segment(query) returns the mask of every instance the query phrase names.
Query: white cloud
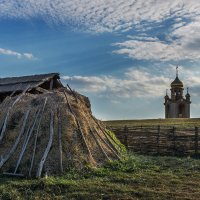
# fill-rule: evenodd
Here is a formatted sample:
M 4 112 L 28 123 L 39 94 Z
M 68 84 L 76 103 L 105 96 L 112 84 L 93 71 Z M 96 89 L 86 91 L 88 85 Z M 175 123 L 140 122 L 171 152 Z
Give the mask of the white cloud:
M 145 70 L 130 69 L 124 73 L 124 77 L 120 78 L 112 76 L 73 76 L 71 77 L 67 76 L 63 76 L 62 79 L 70 84 L 79 91 L 85 93 L 93 93 L 111 97 L 113 98 L 117 97 L 122 98 L 139 97 L 149 97 L 147 98 L 157 97 L 163 95 L 167 86 L 169 83 L 169 79 L 163 76 L 153 75 L 149 73 L 149 72 Z
M 163 42 L 157 38 L 148 37 L 148 35 L 144 36 L 128 36 L 124 42 L 117 43 L 113 44 L 118 47 L 118 50 L 115 50 L 114 53 L 119 54 L 126 55 L 131 58 L 142 60 L 156 60 L 161 61 L 159 60 L 168 61 L 191 60 L 196 61 L 200 59 L 200 53 L 199 55 L 200 47 L 200 16 L 196 16 L 193 21 L 188 23 L 180 21 L 182 19 L 178 18 L 178 22 L 172 26 L 171 33 L 168 34 L 167 38 Z
M 25 19 L 41 17 L 44 21 L 66 24 L 71 24 L 82 27 L 87 30 L 98 32 L 126 30 L 142 22 L 158 22 L 174 16 L 178 18 L 184 17 L 190 19 L 200 14 L 200 2 L 197 0 L 168 0 L 164 1 L 160 0 L 139 0 L 141 1 L 133 0 L 72 0 L 53 0 L 55 1 L 47 0 L 8 0 L 6 1 L 0 1 L 0 17 L 7 18 L 23 18 Z
M 144 30 L 161 25 L 155 23 L 163 22 L 168 19 L 174 19 L 174 23 L 171 28 L 168 38 L 168 41 L 161 41 L 155 38 L 149 37 L 130 38 L 123 42 L 115 44 L 120 48 L 114 52 L 117 53 L 127 55 L 132 58 L 141 59 L 164 60 L 164 61 L 190 59 L 199 59 L 200 25 L 200 0 L 148 0 L 72 0 L 53 0 L 55 1 L 47 0 L 7 0 L 5 1 L 0 1 L 0 18 L 23 19 L 41 18 L 48 23 L 53 23 L 66 25 L 70 25 L 74 28 L 95 33 L 119 31 L 124 32 L 130 29 Z M 26 54 L 22 55 L 27 58 L 31 58 L 31 55 Z M 19 57 L 21 55 L 15 55 Z
M 166 89 L 170 89 L 170 84 L 175 77 L 175 66 L 171 65 L 163 69 L 162 67 L 154 67 L 154 70 L 143 68 L 136 69 L 131 67 L 129 70 L 125 71 L 121 78 L 114 76 L 73 76 L 71 77 L 67 76 L 63 76 L 62 80 L 67 83 L 80 92 L 88 94 L 92 94 L 99 95 L 105 97 L 109 97 L 109 99 L 118 101 L 119 98 L 139 98 L 146 99 L 153 98 L 164 97 Z M 186 91 L 186 86 L 190 88 L 191 97 L 200 96 L 200 72 L 192 68 L 189 69 L 185 66 L 180 66 L 180 78 L 183 82 Z
M 170 43 L 165 42 L 158 39 L 153 41 L 151 38 L 148 40 L 143 40 L 143 41 L 136 39 L 138 40 L 128 40 L 124 42 L 119 43 L 115 43 L 114 45 L 119 47 L 119 50 L 112 51 L 115 53 L 130 56 L 128 57 L 133 58 L 141 60 L 156 60 L 161 61 L 159 60 L 168 61 L 173 60 L 175 61 L 187 59 L 188 60 L 196 60 L 200 59 L 199 49 L 200 50 L 199 44 L 200 43 L 196 44 L 199 48 L 195 49 L 195 39 L 190 40 L 186 40 L 188 39 L 184 37 L 179 40 L 176 40 Z M 197 36 L 196 40 L 200 42 L 200 37 L 198 38 Z
M 4 55 L 13 56 L 17 57 L 19 59 L 23 58 L 28 59 L 33 59 L 34 58 L 33 54 L 29 53 L 21 53 L 8 49 L 6 49 L 0 48 L 0 54 Z
M 29 53 L 23 53 L 23 56 L 28 59 L 34 59 L 34 58 L 33 54 Z

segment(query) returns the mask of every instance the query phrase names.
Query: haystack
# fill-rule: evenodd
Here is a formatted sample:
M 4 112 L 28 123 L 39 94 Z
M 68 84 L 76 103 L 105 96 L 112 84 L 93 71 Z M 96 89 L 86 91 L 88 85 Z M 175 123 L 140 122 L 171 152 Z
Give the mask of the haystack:
M 83 169 L 86 165 L 97 166 L 102 165 L 109 160 L 120 159 L 120 154 L 121 148 L 116 138 L 107 131 L 102 123 L 93 116 L 91 110 L 90 102 L 88 98 L 70 89 L 72 88 L 59 87 L 49 90 L 44 89 L 41 93 L 30 93 L 27 89 L 14 95 L 14 92 L 5 98 L 0 105 L 0 174 L 19 176 L 40 177 L 45 174 L 49 175 L 53 175 L 65 173 L 71 169 Z

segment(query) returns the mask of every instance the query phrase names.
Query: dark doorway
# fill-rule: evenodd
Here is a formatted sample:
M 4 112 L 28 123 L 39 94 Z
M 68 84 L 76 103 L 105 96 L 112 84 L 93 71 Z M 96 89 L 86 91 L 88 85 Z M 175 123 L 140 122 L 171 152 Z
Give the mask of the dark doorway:
M 178 117 L 180 118 L 184 118 L 185 114 L 185 105 L 184 104 L 180 104 L 179 106 L 178 113 Z

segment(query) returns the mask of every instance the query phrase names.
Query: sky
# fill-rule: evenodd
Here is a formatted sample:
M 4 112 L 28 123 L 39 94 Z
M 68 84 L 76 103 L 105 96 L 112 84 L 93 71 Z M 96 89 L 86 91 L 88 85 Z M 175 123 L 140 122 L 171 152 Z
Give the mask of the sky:
M 164 97 L 167 88 L 170 89 L 170 84 L 175 78 L 175 67 L 179 65 L 179 78 L 183 81 L 185 89 L 188 86 L 192 101 L 191 108 L 191 117 L 200 117 L 200 0 L 88 0 L 0 0 L 0 77 L 15 76 L 55 72 L 59 72 L 64 85 L 68 84 L 75 90 L 89 97 L 91 101 L 93 114 L 98 118 L 103 120 L 116 119 L 131 119 L 164 118 Z

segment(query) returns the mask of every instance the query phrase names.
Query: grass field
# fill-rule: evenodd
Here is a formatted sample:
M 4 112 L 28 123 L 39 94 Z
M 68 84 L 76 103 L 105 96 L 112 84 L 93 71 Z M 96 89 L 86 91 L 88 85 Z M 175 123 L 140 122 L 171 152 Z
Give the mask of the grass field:
M 68 199 L 93 200 L 100 199 L 107 200 L 111 199 L 114 200 L 121 199 L 125 200 L 138 199 L 148 199 L 152 200 L 161 199 L 193 199 L 195 200 L 200 199 L 200 160 L 196 160 L 191 158 L 157 157 L 138 156 L 130 155 L 122 161 L 109 162 L 104 168 L 93 169 L 89 167 L 81 172 L 72 171 L 61 177 L 50 177 L 37 180 L 29 180 L 4 177 L 0 177 L 0 199 L 3 200 L 10 200 L 8 199 L 19 200 L 23 199 L 38 200 L 47 199 L 51 200 L 58 199 Z
M 178 119 L 154 119 L 136 120 L 120 120 L 104 121 L 104 123 L 108 126 L 118 127 L 127 126 L 159 126 L 157 125 L 164 126 L 173 126 L 190 127 L 199 126 L 200 128 L 200 118 L 192 118 L 188 119 L 180 118 Z

